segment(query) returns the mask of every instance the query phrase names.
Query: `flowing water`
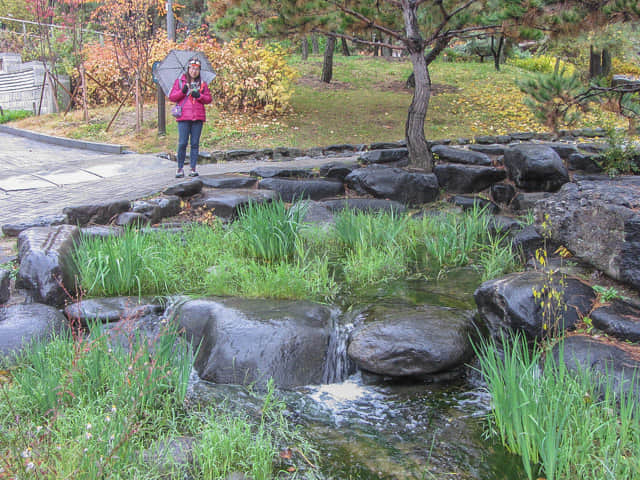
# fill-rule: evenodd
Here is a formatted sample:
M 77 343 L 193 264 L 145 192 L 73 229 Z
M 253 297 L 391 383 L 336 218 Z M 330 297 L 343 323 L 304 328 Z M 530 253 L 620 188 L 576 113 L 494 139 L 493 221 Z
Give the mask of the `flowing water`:
M 357 300 L 343 301 L 343 314 L 333 320 L 333 333 L 330 339 L 328 359 L 324 371 L 324 384 L 299 388 L 294 391 L 279 392 L 292 416 L 320 453 L 321 477 L 335 479 L 455 479 L 500 480 L 526 478 L 519 457 L 508 454 L 502 447 L 483 435 L 486 426 L 485 415 L 489 410 L 490 399 L 477 372 L 470 366 L 462 379 L 446 383 L 402 382 L 390 383 L 373 382 L 359 371 L 346 355 L 349 334 L 363 319 L 360 313 L 368 305 L 401 306 L 427 304 L 467 309 L 474 309 L 473 290 L 481 282 L 473 270 L 461 269 L 438 281 L 400 282 L 379 291 L 359 293 Z M 211 384 L 197 380 L 192 386 L 191 393 L 196 401 L 206 403 L 223 401 L 249 412 L 259 412 L 260 401 L 249 395 L 243 387 Z

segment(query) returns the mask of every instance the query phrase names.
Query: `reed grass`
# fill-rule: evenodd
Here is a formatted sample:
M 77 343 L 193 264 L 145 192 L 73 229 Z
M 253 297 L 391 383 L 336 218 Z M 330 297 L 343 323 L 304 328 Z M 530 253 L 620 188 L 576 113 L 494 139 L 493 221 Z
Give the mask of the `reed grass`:
M 498 436 L 502 443 L 512 452 L 520 455 L 528 478 L 543 476 L 549 480 L 566 480 L 578 478 L 603 479 L 640 479 L 640 423 L 637 398 L 615 387 L 608 376 L 595 376 L 588 371 L 570 372 L 565 366 L 562 353 L 557 363 L 551 354 L 545 355 L 539 349 L 531 351 L 522 336 L 512 340 L 502 339 L 503 350 L 501 354 L 493 342 L 482 343 L 477 349 L 481 370 L 492 398 L 487 434 Z M 633 392 L 633 386 L 628 391 Z

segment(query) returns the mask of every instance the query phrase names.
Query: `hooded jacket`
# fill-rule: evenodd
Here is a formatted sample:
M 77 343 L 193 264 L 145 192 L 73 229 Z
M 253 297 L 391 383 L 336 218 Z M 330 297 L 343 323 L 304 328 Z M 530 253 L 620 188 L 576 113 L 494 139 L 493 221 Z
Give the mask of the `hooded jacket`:
M 183 73 L 175 82 L 169 95 L 170 100 L 182 106 L 182 115 L 176 119 L 177 121 L 198 120 L 206 121 L 206 114 L 204 105 L 212 103 L 212 97 L 206 82 L 200 82 L 200 97 L 196 98 L 182 93 L 182 88 L 187 81 L 186 77 Z

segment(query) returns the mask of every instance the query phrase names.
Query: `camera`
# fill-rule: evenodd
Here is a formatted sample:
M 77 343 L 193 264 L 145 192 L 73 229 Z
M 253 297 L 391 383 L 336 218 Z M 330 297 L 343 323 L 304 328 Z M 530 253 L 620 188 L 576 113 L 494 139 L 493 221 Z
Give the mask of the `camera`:
M 191 90 L 199 90 L 200 86 L 199 82 L 191 82 L 189 88 Z

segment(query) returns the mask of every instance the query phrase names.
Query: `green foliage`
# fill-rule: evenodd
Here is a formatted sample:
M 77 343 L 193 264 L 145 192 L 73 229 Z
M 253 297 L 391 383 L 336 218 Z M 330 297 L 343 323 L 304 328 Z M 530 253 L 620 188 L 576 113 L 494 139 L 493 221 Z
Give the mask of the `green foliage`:
M 616 479 L 621 478 L 638 479 L 638 455 L 640 451 L 640 424 L 638 420 L 638 404 L 631 394 L 622 392 L 608 379 L 596 376 L 587 371 L 570 372 L 564 364 L 562 342 L 558 345 L 560 353 L 557 363 L 552 354 L 543 355 L 540 350 L 530 351 L 525 339 L 520 336 L 510 339 L 503 338 L 501 352 L 493 341 L 484 341 L 476 349 L 480 363 L 479 370 L 485 378 L 493 402 L 486 433 L 497 438 L 512 452 L 521 456 L 528 479 L 545 476 L 548 480 L 566 480 L 578 478 Z M 629 393 L 634 391 L 633 385 L 627 385 Z
M 33 115 L 33 112 L 24 110 L 4 110 L 0 116 L 0 124 L 29 117 L 29 116 Z
M 536 119 L 556 133 L 562 125 L 570 126 L 579 121 L 581 112 L 584 108 L 584 104 L 577 99 L 583 88 L 577 75 L 566 76 L 564 70 L 556 73 L 535 75 L 516 82 L 521 91 L 527 95 L 523 102 L 530 109 Z
M 617 299 L 622 299 L 622 297 L 618 291 L 618 290 L 613 287 L 605 287 L 598 285 L 594 285 L 593 289 L 597 294 L 599 298 L 599 301 L 604 302 L 610 302 Z
M 512 58 L 508 60 L 508 63 L 521 69 L 536 73 L 544 73 L 549 74 L 553 73 L 556 67 L 556 62 L 559 62 L 559 69 L 564 71 L 566 75 L 573 76 L 576 72 L 575 66 L 559 59 L 555 57 L 544 55 L 537 55 L 524 58 Z
M 638 163 L 640 159 L 640 149 L 620 130 L 613 128 L 607 128 L 607 148 L 599 156 L 597 162 L 602 169 L 611 177 L 626 174 L 634 174 L 640 172 L 640 167 Z

